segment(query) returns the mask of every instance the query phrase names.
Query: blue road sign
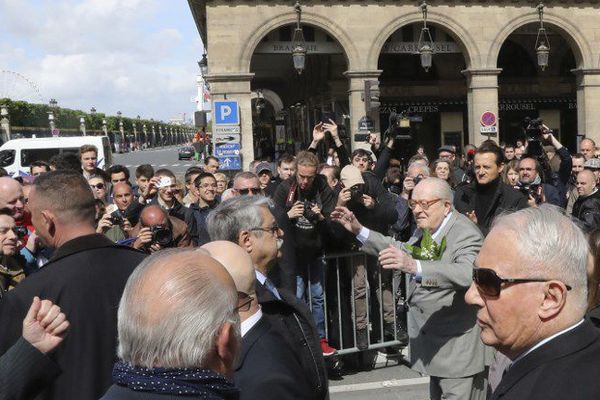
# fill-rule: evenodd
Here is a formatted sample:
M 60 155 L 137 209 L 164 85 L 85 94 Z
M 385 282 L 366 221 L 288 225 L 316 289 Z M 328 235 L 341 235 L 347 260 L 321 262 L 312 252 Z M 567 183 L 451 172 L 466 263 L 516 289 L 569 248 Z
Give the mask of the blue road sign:
M 241 158 L 238 156 L 232 156 L 230 157 L 218 157 L 219 161 L 219 170 L 228 171 L 236 170 L 240 170 L 242 169 L 241 162 Z
M 239 156 L 240 152 L 240 143 L 224 143 L 222 144 L 216 144 L 215 147 L 215 155 L 218 157 L 228 157 Z
M 215 125 L 240 125 L 239 110 L 238 103 L 235 101 L 214 101 L 214 111 Z

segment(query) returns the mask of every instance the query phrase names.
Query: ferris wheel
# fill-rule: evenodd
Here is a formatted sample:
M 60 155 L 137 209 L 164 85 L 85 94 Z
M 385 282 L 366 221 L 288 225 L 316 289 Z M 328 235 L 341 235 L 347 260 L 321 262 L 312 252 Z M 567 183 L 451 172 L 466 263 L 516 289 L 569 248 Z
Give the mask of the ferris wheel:
M 25 101 L 31 103 L 44 103 L 43 97 L 41 95 L 37 85 L 26 77 L 14 71 L 0 70 L 0 99 L 4 98 L 8 98 L 14 101 Z

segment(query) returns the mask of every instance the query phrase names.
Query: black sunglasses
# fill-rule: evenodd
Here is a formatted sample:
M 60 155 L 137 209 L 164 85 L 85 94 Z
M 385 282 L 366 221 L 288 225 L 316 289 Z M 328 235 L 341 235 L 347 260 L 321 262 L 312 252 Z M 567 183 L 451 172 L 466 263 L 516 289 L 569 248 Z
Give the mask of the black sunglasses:
M 532 282 L 545 282 L 550 281 L 550 279 L 518 278 L 500 278 L 494 270 L 486 268 L 473 268 L 472 278 L 481 293 L 488 297 L 498 297 L 502 289 L 502 284 L 506 283 L 510 284 L 514 284 Z M 565 284 L 567 290 L 571 290 L 571 286 Z
M 90 184 L 91 189 L 92 188 L 95 188 L 99 190 L 101 190 L 105 188 L 105 185 L 103 183 L 100 183 L 96 184 Z
M 236 311 L 240 311 L 245 312 L 249 311 L 252 302 L 254 298 L 243 292 L 237 292 L 238 294 L 238 306 L 236 307 Z
M 261 193 L 261 189 L 257 187 L 253 187 L 255 188 L 237 189 L 235 190 L 241 195 L 247 195 L 251 192 L 253 195 L 257 195 Z

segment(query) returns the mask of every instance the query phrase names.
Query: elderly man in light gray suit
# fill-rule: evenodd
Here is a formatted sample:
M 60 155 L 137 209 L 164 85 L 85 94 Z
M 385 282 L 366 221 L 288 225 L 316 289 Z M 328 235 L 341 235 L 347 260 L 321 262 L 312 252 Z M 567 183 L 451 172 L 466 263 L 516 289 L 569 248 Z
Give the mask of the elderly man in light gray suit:
M 379 261 L 383 268 L 394 269 L 408 274 L 408 289 L 407 296 L 410 361 L 413 369 L 421 373 L 430 375 L 430 399 L 485 399 L 485 348 L 479 338 L 480 329 L 476 322 L 476 308 L 465 303 L 464 296 L 472 281 L 473 264 L 483 242 L 483 237 L 476 225 L 453 208 L 453 195 L 451 189 L 445 181 L 437 178 L 426 178 L 414 188 L 409 205 L 413 212 L 418 228 L 407 244 L 419 246 L 424 230 L 428 231 L 439 245 L 445 237 L 447 245 L 438 261 L 414 260 L 405 244 L 363 227 L 349 210 L 342 207 L 337 208 L 330 216 L 358 237 L 364 252 L 379 256 Z

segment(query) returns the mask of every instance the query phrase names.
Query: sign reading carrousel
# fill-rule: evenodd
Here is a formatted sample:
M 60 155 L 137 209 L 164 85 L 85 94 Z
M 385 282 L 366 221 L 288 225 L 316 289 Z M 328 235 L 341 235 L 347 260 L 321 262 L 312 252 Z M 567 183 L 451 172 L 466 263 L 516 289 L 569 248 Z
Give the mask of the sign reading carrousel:
M 239 107 L 237 101 L 214 101 L 214 125 L 240 125 Z
M 215 146 L 215 156 L 220 157 L 234 157 L 240 155 L 240 143 L 235 143 L 217 143 Z
M 490 111 L 485 111 L 487 112 L 482 113 L 480 120 L 480 133 L 484 135 L 491 136 L 496 136 L 498 131 L 497 128 L 497 119 L 496 114 Z

